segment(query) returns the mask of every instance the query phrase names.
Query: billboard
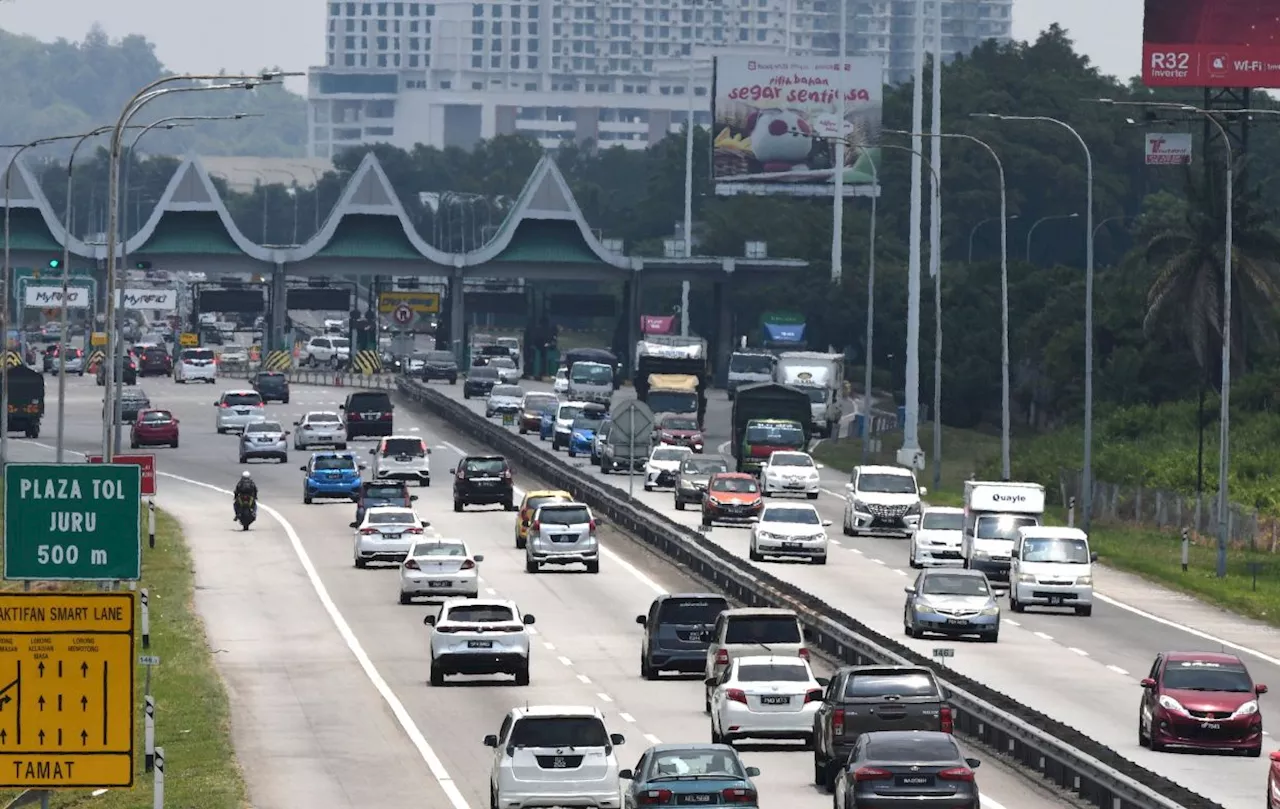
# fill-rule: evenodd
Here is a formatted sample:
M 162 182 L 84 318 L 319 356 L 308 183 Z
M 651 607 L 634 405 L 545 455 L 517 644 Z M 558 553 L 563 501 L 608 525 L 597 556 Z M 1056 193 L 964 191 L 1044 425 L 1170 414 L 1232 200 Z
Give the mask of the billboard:
M 33 308 L 58 309 L 62 308 L 63 296 L 61 286 L 32 284 L 26 286 L 24 293 L 24 303 L 26 307 Z M 78 309 L 88 308 L 91 303 L 90 290 L 83 286 L 69 286 L 67 290 L 67 308 Z
M 1280 17 L 1272 0 L 1145 0 L 1142 80 L 1147 86 L 1190 87 L 1280 88 Z
M 828 196 L 834 194 L 834 140 L 843 137 L 848 145 L 844 170 L 844 196 L 871 195 L 874 185 L 872 160 L 878 162 L 878 150 L 869 147 L 877 142 L 881 128 L 883 94 L 882 61 L 877 57 L 853 57 L 843 60 L 843 83 L 840 63 L 833 57 L 778 56 L 765 59 L 747 56 L 715 56 L 712 99 L 713 177 L 717 194 L 781 194 L 797 196 Z
M 125 309 L 167 311 L 175 311 L 178 307 L 178 298 L 177 291 L 172 289 L 127 288 L 122 291 L 116 290 L 116 305 Z
M 1158 165 L 1189 165 L 1192 161 L 1193 145 L 1192 135 L 1188 133 L 1160 133 L 1148 132 L 1145 137 L 1145 164 L 1149 166 Z

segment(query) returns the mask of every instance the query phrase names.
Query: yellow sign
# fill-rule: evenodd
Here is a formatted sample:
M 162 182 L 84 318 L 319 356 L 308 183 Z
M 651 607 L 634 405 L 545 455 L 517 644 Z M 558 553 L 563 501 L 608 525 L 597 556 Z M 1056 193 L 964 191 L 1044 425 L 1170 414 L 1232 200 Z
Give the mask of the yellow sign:
M 184 347 L 199 347 L 199 335 L 196 333 L 187 333 L 185 332 L 180 334 L 180 345 Z
M 409 291 L 386 291 L 379 294 L 378 309 L 380 314 L 390 314 L 401 305 L 407 306 L 417 314 L 436 314 L 440 313 L 441 295 L 435 292 Z
M 0 595 L 0 788 L 49 789 L 80 787 L 132 787 L 134 766 L 134 593 L 12 593 Z
M 96 347 L 107 345 L 108 340 L 108 336 L 106 332 L 92 332 L 90 339 L 90 345 Z

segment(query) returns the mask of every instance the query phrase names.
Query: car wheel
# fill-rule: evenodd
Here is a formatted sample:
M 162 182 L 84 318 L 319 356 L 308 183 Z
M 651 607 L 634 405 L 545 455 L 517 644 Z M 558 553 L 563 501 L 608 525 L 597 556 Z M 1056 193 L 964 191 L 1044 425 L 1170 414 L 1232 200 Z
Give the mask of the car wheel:
M 646 483 L 643 487 L 644 491 L 648 492 L 652 492 L 654 487 Z
M 814 564 L 821 565 L 827 564 L 828 557 L 824 553 L 824 555 L 814 558 Z
M 982 637 L 982 641 L 988 643 L 998 643 L 999 629 L 997 628 L 996 630 L 986 633 Z
M 131 439 L 130 444 L 131 449 L 139 449 L 139 444 L 136 439 Z
M 171 447 L 175 449 L 180 447 L 179 446 L 179 441 L 176 437 L 171 444 Z
M 365 569 L 367 566 L 367 561 L 359 557 L 354 557 L 354 567 L 360 569 Z
M 533 574 L 537 574 L 539 571 L 538 563 L 533 558 L 526 556 L 526 573 Z
M 913 569 L 921 569 L 923 566 L 917 559 L 915 548 L 913 546 L 909 553 L 909 567 Z
M 1088 605 L 1090 606 L 1076 607 L 1075 612 L 1076 616 L 1086 617 L 1090 617 L 1092 613 L 1092 606 Z
M 683 511 L 685 507 L 685 503 L 677 497 L 676 497 L 674 501 L 674 507 L 676 511 Z
M 433 661 L 430 666 L 429 680 L 432 687 L 441 687 L 445 685 L 445 681 L 443 672 L 435 666 Z
M 227 433 L 227 430 L 224 428 L 216 428 L 216 430 L 217 434 L 222 435 Z
M 528 686 L 530 683 L 530 674 L 527 662 L 525 665 L 518 669 L 515 673 L 515 686 Z
M 819 492 L 813 492 L 811 493 L 806 493 L 807 499 L 812 500 L 816 500 L 819 496 Z
M 504 510 L 509 512 L 517 510 L 517 506 L 513 502 L 509 501 L 504 505 Z
M 827 766 L 825 762 L 819 755 L 815 747 L 813 759 L 813 782 L 815 786 L 824 787 L 826 784 L 826 776 Z
M 712 523 L 713 521 L 710 515 L 704 511 L 701 518 L 701 525 L 708 528 L 712 527 Z
M 1150 739 L 1143 730 L 1141 718 L 1138 719 L 1138 743 L 1141 748 L 1150 748 Z
M 248 459 L 243 455 L 239 455 L 239 463 L 243 465 L 244 464 L 246 464 Z
M 847 511 L 842 523 L 842 533 L 846 536 L 852 537 L 856 535 L 848 516 Z
M 401 592 L 399 595 L 399 603 L 402 605 L 408 605 L 412 603 L 412 598 L 408 593 Z
M 313 500 L 312 496 L 308 494 L 304 494 L 303 500 L 304 504 L 312 504 Z
M 571 458 L 577 458 L 577 453 L 573 450 L 571 448 L 568 452 L 568 457 Z
M 723 737 L 717 730 L 713 721 L 710 727 L 710 742 L 713 744 L 723 744 L 724 742 Z
M 600 570 L 600 564 L 598 560 L 585 562 L 586 572 L 590 574 L 598 574 Z
M 640 661 L 640 673 L 643 680 L 658 680 L 659 672 L 652 667 L 648 662 L 645 655 L 642 653 Z
M 515 549 L 522 550 L 526 548 L 527 541 L 526 538 L 523 538 L 517 534 L 515 538 Z
M 704 712 L 710 714 L 711 712 L 711 703 L 710 694 L 710 690 L 704 687 Z
M 453 510 L 456 512 L 462 512 L 464 507 L 464 503 L 460 500 L 456 499 L 453 502 Z
M 347 443 L 343 442 L 336 445 L 337 450 L 346 450 L 347 448 Z
M 1261 746 L 1246 749 L 1245 755 L 1248 757 L 1258 758 L 1261 757 L 1262 750 Z
M 525 427 L 521 426 L 518 430 L 518 434 L 524 436 L 522 435 L 526 435 L 528 431 L 527 431 Z
M 1011 588 L 1009 594 L 1011 610 L 1016 613 L 1021 613 L 1025 612 L 1025 606 L 1016 599 L 1016 589 Z
M 749 559 L 753 562 L 763 562 L 765 558 L 763 555 L 758 552 L 754 544 L 749 546 Z
M 465 400 L 469 400 L 471 397 L 469 392 L 464 389 L 463 396 Z

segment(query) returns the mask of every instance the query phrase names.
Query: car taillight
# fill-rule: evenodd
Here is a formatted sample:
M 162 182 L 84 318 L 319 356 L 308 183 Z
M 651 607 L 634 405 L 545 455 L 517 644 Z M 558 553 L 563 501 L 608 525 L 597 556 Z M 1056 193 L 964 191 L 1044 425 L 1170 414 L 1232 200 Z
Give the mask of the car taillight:
M 456 627 L 442 626 L 444 627 L 436 626 L 435 631 L 448 634 L 457 632 L 462 631 L 463 627 Z
M 378 529 L 370 527 L 366 527 L 359 530 L 362 535 L 369 535 L 376 534 L 380 533 Z
M 416 534 L 420 535 L 424 533 L 422 527 L 411 527 L 406 529 L 404 533 L 411 534 Z
M 420 570 L 419 564 L 413 559 L 409 559 L 405 561 L 404 566 L 407 569 L 416 570 Z
M 803 647 L 799 650 L 798 655 L 799 657 L 805 660 L 810 660 L 810 653 L 808 649 Z
M 843 736 L 845 731 L 845 711 L 841 708 L 833 709 L 832 718 L 832 728 L 833 735 L 839 736 Z
M 389 421 L 393 420 L 393 413 L 389 412 L 385 412 L 380 414 L 380 419 L 382 420 Z
M 531 530 L 538 533 L 541 529 L 541 524 L 539 520 L 535 520 L 530 527 L 530 531 Z
M 820 689 L 811 689 L 806 692 L 805 699 L 805 704 L 812 702 L 821 702 L 823 699 L 823 691 Z
M 504 470 L 501 475 L 502 480 L 512 480 L 512 474 L 510 470 Z
M 597 522 L 593 519 L 589 521 L 589 530 L 593 532 L 597 529 Z
M 757 794 L 755 790 L 743 788 L 728 788 L 723 790 L 721 794 L 723 802 L 729 804 L 753 804 L 757 803 Z
M 884 769 L 871 767 L 861 767 L 854 772 L 854 780 L 857 782 L 877 780 L 884 780 L 892 778 L 892 773 Z
M 729 656 L 727 650 L 723 649 L 717 650 L 715 661 L 717 665 L 728 665 L 729 661 Z
M 476 566 L 474 559 L 467 559 L 462 563 L 461 568 L 463 570 L 467 570 L 474 569 Z
M 974 779 L 974 774 L 972 770 L 966 767 L 957 767 L 944 770 L 938 773 L 937 777 L 942 780 L 972 782 Z
M 223 408 L 229 408 L 230 404 L 226 402 L 222 402 L 220 406 Z
M 747 698 L 744 690 L 738 689 L 726 689 L 726 699 L 730 701 L 738 702 L 743 704 L 747 704 Z
M 949 706 L 942 706 L 939 711 L 941 723 L 941 731 L 945 733 L 952 733 L 954 729 L 954 722 L 952 710 Z
M 362 419 L 361 414 L 354 412 L 347 412 L 347 421 L 358 421 Z
M 673 796 L 671 790 L 663 789 L 655 790 L 647 790 L 639 793 L 636 797 L 638 805 L 660 805 L 669 802 Z

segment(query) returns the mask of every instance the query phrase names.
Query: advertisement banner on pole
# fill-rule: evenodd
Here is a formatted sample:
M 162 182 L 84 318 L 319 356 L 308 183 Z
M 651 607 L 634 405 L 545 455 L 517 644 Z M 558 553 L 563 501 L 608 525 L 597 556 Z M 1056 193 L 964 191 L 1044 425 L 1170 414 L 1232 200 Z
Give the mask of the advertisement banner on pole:
M 765 59 L 747 56 L 729 55 L 715 57 L 712 97 L 713 175 L 717 195 L 780 194 L 795 196 L 831 196 L 834 192 L 835 140 L 843 138 L 848 145 L 844 170 L 844 196 L 864 196 L 875 193 L 872 161 L 879 161 L 877 143 L 882 125 L 883 71 L 879 57 L 850 57 L 843 61 L 843 82 L 840 63 L 832 57 L 779 56 Z
M 27 308 L 61 309 L 63 305 L 63 295 L 61 286 L 32 284 L 28 284 L 25 288 L 24 295 L 24 303 Z M 68 308 L 77 309 L 89 308 L 91 301 L 90 291 L 86 286 L 68 286 L 66 304 Z
M 116 293 L 116 306 L 124 309 L 145 310 L 172 311 L 178 308 L 177 290 L 168 289 L 128 288 Z
M 675 316 L 647 315 L 641 315 L 640 320 L 640 326 L 642 334 L 664 335 L 673 333 L 675 320 Z
M 1193 145 L 1193 139 L 1191 133 L 1156 133 L 1150 132 L 1145 134 L 1145 164 L 1149 166 L 1164 165 L 1188 165 L 1192 163 Z
M 1275 14 L 1273 5 L 1255 0 L 1145 0 L 1142 75 L 1143 83 L 1150 87 L 1195 87 L 1280 88 L 1280 15 Z

